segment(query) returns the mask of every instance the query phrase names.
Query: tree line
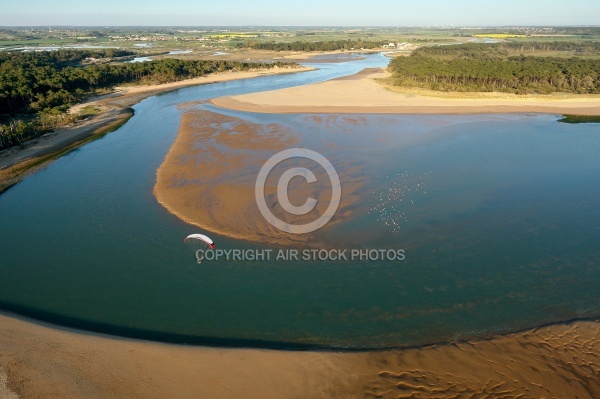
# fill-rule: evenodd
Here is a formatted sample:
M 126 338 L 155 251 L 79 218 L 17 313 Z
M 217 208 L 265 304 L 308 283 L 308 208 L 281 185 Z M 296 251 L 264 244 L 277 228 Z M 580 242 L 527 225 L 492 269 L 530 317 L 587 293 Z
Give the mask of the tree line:
M 128 83 L 145 84 L 165 83 L 203 76 L 213 73 L 235 70 L 241 71 L 253 69 L 289 66 L 289 63 L 246 62 L 217 60 L 213 61 L 168 59 L 138 63 L 104 64 L 100 65 L 82 66 L 81 61 L 89 57 L 117 57 L 125 54 L 104 50 L 102 53 L 70 50 L 61 50 L 48 52 L 28 52 L 24 53 L 10 52 L 0 53 L 0 113 L 5 115 L 6 123 L 0 125 L 0 150 L 40 135 L 52 127 L 51 121 L 69 121 L 67 117 L 57 117 L 57 114 L 65 113 L 71 104 L 82 100 L 97 90 Z M 37 117 L 26 123 L 22 114 L 31 114 Z M 22 117 L 14 118 L 15 113 Z
M 532 56 L 490 57 L 487 45 L 480 50 L 476 50 L 467 57 L 445 58 L 437 58 L 430 55 L 437 52 L 429 50 L 413 52 L 412 56 L 395 58 L 390 64 L 394 79 L 394 85 L 420 87 L 442 91 L 481 91 L 488 92 L 495 91 L 522 94 L 548 94 L 554 92 L 585 94 L 600 94 L 600 60 L 596 59 L 538 57 Z M 469 51 L 473 50 L 473 45 L 469 45 Z M 465 48 L 457 50 L 463 54 Z
M 470 43 L 457 45 L 439 46 L 422 47 L 414 52 L 417 55 L 445 58 L 465 58 L 470 59 L 475 58 L 479 59 L 484 58 L 505 58 L 509 56 L 522 55 L 529 55 L 541 52 L 571 52 L 578 56 L 583 56 L 600 55 L 600 41 L 555 41 L 553 42 L 507 42 L 488 44 Z
M 241 48 L 247 48 L 263 50 L 280 51 L 305 51 L 309 52 L 316 51 L 332 51 L 339 50 L 362 49 L 371 49 L 378 48 L 391 42 L 389 41 L 336 40 L 330 41 L 319 41 L 313 42 L 305 41 L 283 42 L 266 42 L 250 41 L 240 42 L 236 44 L 236 47 Z

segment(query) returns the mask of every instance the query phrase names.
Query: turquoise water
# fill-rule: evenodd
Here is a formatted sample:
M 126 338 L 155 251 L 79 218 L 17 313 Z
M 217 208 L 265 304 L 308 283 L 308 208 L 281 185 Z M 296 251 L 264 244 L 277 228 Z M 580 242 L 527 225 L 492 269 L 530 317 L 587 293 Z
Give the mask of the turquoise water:
M 283 124 L 300 136 L 304 146 L 322 151 L 336 166 L 351 158 L 366 179 L 353 217 L 320 232 L 329 247 L 351 248 L 404 248 L 407 258 L 401 262 L 206 262 L 198 266 L 181 239 L 197 230 L 164 211 L 152 194 L 156 171 L 176 136 L 181 112 L 176 106 L 181 102 L 321 81 L 386 63 L 384 57 L 374 56 L 362 61 L 320 65 L 321 71 L 188 88 L 150 98 L 135 106 L 136 115 L 118 131 L 69 154 L 0 195 L 0 307 L 54 322 L 97 331 L 172 342 L 297 348 L 320 347 L 367 348 L 411 346 L 454 339 L 476 338 L 557 321 L 599 316 L 600 250 L 600 157 L 599 124 L 558 124 L 556 115 L 479 115 L 473 116 L 361 115 L 359 124 L 340 116 L 331 124 L 298 115 L 231 114 L 254 122 Z M 242 242 L 209 233 L 221 248 L 277 248 L 270 245 Z

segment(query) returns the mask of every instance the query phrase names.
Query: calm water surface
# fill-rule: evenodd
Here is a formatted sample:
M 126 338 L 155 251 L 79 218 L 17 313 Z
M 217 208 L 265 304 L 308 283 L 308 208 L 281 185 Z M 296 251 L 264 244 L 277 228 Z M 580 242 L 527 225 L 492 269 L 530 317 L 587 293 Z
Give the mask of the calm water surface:
M 71 326 L 124 335 L 176 342 L 283 347 L 316 346 L 362 348 L 409 346 L 460 338 L 474 338 L 552 322 L 600 315 L 600 300 L 597 294 L 600 281 L 600 130 L 597 124 L 570 125 L 558 123 L 552 115 L 402 116 L 382 115 L 338 116 L 330 123 L 303 115 L 260 115 L 228 112 L 256 123 L 281 123 L 302 136 L 303 146 L 322 150 L 335 165 L 352 157 L 366 178 L 354 217 L 322 232 L 329 245 L 362 248 L 404 248 L 407 258 L 402 262 L 224 262 L 196 265 L 181 238 L 197 230 L 164 211 L 152 195 L 156 171 L 175 137 L 181 114 L 176 105 L 182 102 L 318 82 L 387 63 L 383 56 L 370 56 L 366 60 L 319 65 L 320 71 L 187 88 L 148 99 L 135 106 L 136 115 L 116 132 L 72 152 L 0 196 L 0 307 Z M 210 233 L 222 248 L 264 248 L 269 247 L 224 238 Z

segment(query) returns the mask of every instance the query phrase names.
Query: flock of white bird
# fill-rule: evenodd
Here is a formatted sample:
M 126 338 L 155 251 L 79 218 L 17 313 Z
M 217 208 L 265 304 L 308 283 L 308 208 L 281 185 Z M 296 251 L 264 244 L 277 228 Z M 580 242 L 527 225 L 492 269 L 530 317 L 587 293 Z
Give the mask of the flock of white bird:
M 377 220 L 383 223 L 391 229 L 391 232 L 396 233 L 400 232 L 402 225 L 408 222 L 410 214 L 410 207 L 414 205 L 419 196 L 427 193 L 424 186 L 423 176 L 416 176 L 406 171 L 393 176 L 386 176 L 385 188 L 378 193 L 370 191 L 377 196 L 376 205 L 370 209 L 369 213 L 373 213 L 377 215 Z M 377 182 L 378 186 L 381 183 Z

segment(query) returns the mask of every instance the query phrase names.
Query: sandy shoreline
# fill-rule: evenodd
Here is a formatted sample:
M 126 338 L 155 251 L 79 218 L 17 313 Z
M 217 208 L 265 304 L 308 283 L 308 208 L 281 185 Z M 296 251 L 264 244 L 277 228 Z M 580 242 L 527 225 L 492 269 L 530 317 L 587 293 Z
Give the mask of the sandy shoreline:
M 55 132 L 45 135 L 25 143 L 22 147 L 13 147 L 0 152 L 0 193 L 17 183 L 29 175 L 36 172 L 55 159 L 51 154 L 55 153 L 60 156 L 61 151 L 73 149 L 88 142 L 95 134 L 103 132 L 107 126 L 115 125 L 126 122 L 132 114 L 130 107 L 146 98 L 158 94 L 186 87 L 251 78 L 267 75 L 295 73 L 309 71 L 315 69 L 308 67 L 299 67 L 295 68 L 282 68 L 252 71 L 218 73 L 203 77 L 157 85 L 115 87 L 113 93 L 97 97 L 93 97 L 82 103 L 72 107 L 71 112 L 76 112 L 85 107 L 94 106 L 102 111 L 90 119 L 81 122 L 72 127 L 56 129 Z
M 556 98 L 556 96 L 521 97 L 507 94 L 494 97 L 471 98 L 428 96 L 409 91 L 405 92 L 391 91 L 374 80 L 385 79 L 391 75 L 382 70 L 376 72 L 360 73 L 352 77 L 292 88 L 213 99 L 212 103 L 220 107 L 241 111 L 263 113 L 370 113 L 409 114 L 464 114 L 519 113 L 573 114 L 582 115 L 600 115 L 600 97 L 590 97 Z
M 119 86 L 114 88 L 115 92 L 101 97 L 91 99 L 73 108 L 98 104 L 129 107 L 145 98 L 159 93 L 163 93 L 181 88 L 244 79 L 248 79 L 262 76 L 280 74 L 287 74 L 303 72 L 314 70 L 314 68 L 301 66 L 293 68 L 277 68 L 251 71 L 214 73 L 206 76 L 169 83 L 153 85 L 133 86 Z
M 554 325 L 479 341 L 457 342 L 414 349 L 350 353 L 214 348 L 166 344 L 114 337 L 64 328 L 7 313 L 0 313 L 0 383 L 1 392 L 12 393 L 22 398 L 115 398 L 196 398 L 200 397 L 231 398 L 341 398 L 410 397 L 417 398 L 470 396 L 538 398 L 543 397 L 577 398 L 592 398 L 600 396 L 600 338 L 600 321 L 584 321 Z

